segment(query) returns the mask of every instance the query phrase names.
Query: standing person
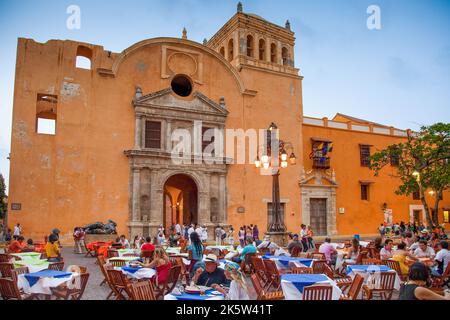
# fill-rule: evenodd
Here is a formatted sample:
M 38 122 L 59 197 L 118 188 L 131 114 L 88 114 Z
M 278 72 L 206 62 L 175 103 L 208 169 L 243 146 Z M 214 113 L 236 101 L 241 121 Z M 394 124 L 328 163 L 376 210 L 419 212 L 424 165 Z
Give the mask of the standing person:
M 161 245 L 165 245 L 166 239 L 164 234 L 163 231 L 159 231 L 157 237 L 157 244 Z
M 234 230 L 232 226 L 231 225 L 228 231 L 228 244 L 231 246 L 235 245 L 234 244 Z
M 183 226 L 183 231 L 184 233 L 183 232 L 184 238 L 185 240 L 189 240 L 189 229 L 188 225 L 184 225 L 186 226 Z
M 253 225 L 251 225 L 247 227 L 246 234 L 246 238 L 248 237 L 252 237 L 253 239 L 253 232 L 252 228 L 253 230 Z
M 182 229 L 180 223 L 178 222 L 175 226 L 175 231 L 177 234 L 181 234 L 182 233 Z
M 191 235 L 194 231 L 195 233 L 195 230 L 193 225 L 192 223 L 189 227 L 188 232 L 188 236 L 190 242 Z
M 307 236 L 308 246 L 310 249 L 314 249 L 313 236 L 313 232 L 311 226 L 308 226 L 307 229 Z
M 308 252 L 308 248 L 307 233 L 306 226 L 305 224 L 301 224 L 300 237 L 302 244 L 304 249 L 303 250 L 304 252 Z
M 14 228 L 13 238 L 15 238 L 15 239 L 20 236 L 21 236 L 22 232 L 22 230 L 20 224 L 21 223 L 17 223 L 15 227 Z
M 4 238 L 5 242 L 10 242 L 12 238 L 12 230 L 8 228 L 6 234 L 5 233 Z
M 196 232 L 192 232 L 190 236 L 190 240 L 191 244 L 186 248 L 187 250 L 192 252 L 192 257 L 191 261 L 189 265 L 189 272 L 192 272 L 196 263 L 203 260 L 203 252 L 204 248 L 200 238 L 198 234 Z
M 164 224 L 160 224 L 159 228 L 158 229 L 158 233 L 162 233 L 165 234 L 165 229 L 163 225 Z
M 385 235 L 385 227 L 383 223 L 381 224 L 380 225 L 378 229 L 379 232 L 381 237 L 383 238 Z
M 226 239 L 227 235 L 226 231 L 224 229 L 222 225 L 221 230 L 221 245 L 223 245 Z
M 244 244 L 245 236 L 245 229 L 244 231 L 245 225 L 244 227 L 240 227 L 239 233 L 239 237 L 240 247 L 243 248 L 245 243 Z
M 120 242 L 123 248 L 126 249 L 130 249 L 130 244 L 128 240 L 129 239 L 126 239 L 125 235 L 121 235 L 120 238 Z
M 220 226 L 217 226 L 215 230 L 215 234 L 216 246 L 220 246 L 221 244 L 221 240 L 222 232 Z
M 255 241 L 257 242 L 259 239 L 259 230 L 257 226 L 258 225 L 254 225 L 253 229 L 253 233 L 252 235 Z
M 203 229 L 202 230 L 202 226 L 195 224 L 195 232 L 197 232 L 197 234 L 201 237 Z
M 84 230 L 80 227 L 76 227 L 74 230 L 73 238 L 74 238 L 75 245 L 74 252 L 78 254 L 83 254 L 84 252 L 84 240 L 85 234 Z
M 201 239 L 203 243 L 206 243 L 208 239 L 208 234 L 206 225 L 205 224 L 202 228 Z

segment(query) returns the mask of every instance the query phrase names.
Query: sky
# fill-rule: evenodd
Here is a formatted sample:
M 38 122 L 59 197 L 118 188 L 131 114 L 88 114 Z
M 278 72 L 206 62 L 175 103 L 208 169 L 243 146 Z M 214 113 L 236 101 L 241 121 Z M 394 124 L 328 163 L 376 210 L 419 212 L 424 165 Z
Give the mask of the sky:
M 316 117 L 333 117 L 337 112 L 404 129 L 414 129 L 437 122 L 450 122 L 450 0 L 243 0 L 244 12 L 256 14 L 273 23 L 284 26 L 286 19 L 290 20 L 292 30 L 296 33 L 295 63 L 303 78 L 303 106 L 305 115 Z M 104 46 L 107 51 L 120 52 L 140 40 L 157 37 L 181 37 L 183 26 L 188 30 L 188 39 L 200 42 L 210 37 L 236 13 L 237 0 L 113 0 L 0 0 L 0 170 L 8 184 L 10 143 L 17 43 L 18 37 L 31 38 L 42 43 L 52 39 L 70 39 Z M 66 9 L 71 5 L 78 5 L 81 11 L 81 29 L 67 29 L 66 22 L 70 15 Z M 367 26 L 368 15 L 367 10 L 370 5 L 377 5 L 380 9 L 381 29 L 371 30 Z

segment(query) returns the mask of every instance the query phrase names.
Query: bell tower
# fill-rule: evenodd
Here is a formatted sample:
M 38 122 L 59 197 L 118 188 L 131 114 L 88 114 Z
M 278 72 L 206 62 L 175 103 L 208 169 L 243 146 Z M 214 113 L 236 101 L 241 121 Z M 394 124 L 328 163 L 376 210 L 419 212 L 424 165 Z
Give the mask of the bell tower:
M 290 22 L 286 21 L 285 28 L 272 23 L 257 15 L 243 12 L 243 5 L 239 2 L 236 13 L 205 45 L 218 52 L 235 67 L 239 70 L 241 66 L 246 66 L 271 70 L 273 71 L 298 75 L 298 70 L 294 66 L 294 51 L 295 41 L 294 32 L 292 32 Z

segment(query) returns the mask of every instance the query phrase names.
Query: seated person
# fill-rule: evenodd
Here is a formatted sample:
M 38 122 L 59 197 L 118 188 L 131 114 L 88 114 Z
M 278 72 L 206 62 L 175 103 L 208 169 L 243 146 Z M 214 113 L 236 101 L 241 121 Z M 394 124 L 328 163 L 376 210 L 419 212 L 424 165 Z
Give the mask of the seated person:
M 51 234 L 48 239 L 48 241 L 45 246 L 46 256 L 47 254 L 47 260 L 50 262 L 59 262 L 62 260 L 61 257 L 61 253 L 60 248 L 58 244 L 58 237 L 53 234 Z
M 169 246 L 172 247 L 178 247 L 178 241 L 180 240 L 181 236 L 181 234 L 179 233 L 175 233 L 175 232 L 173 229 L 172 232 L 170 236 L 169 237 Z
M 28 238 L 27 243 L 24 247 L 22 251 L 25 252 L 33 252 L 35 251 L 35 247 L 33 243 L 33 240 Z
M 116 241 L 112 243 L 111 246 L 113 248 L 119 249 L 122 248 L 122 245 L 120 237 L 119 237 L 114 240 Z
M 218 268 L 218 264 L 216 256 L 212 254 L 208 254 L 203 261 L 204 266 L 204 270 L 202 266 L 198 267 L 196 271 L 192 280 L 196 285 L 203 286 L 212 287 L 213 284 L 222 285 L 228 286 L 230 281 L 226 277 L 223 269 Z
M 429 246 L 428 245 L 426 240 L 420 240 L 419 242 L 419 246 L 414 252 L 414 256 L 417 258 L 428 258 L 433 259 L 435 255 L 435 253 L 434 249 Z
M 264 240 L 258 245 L 257 244 L 257 249 L 269 249 L 271 253 L 272 252 L 280 248 L 276 243 L 270 241 L 270 236 L 265 236 Z
M 156 283 L 161 284 L 166 282 L 168 278 L 170 269 L 171 269 L 172 265 L 168 256 L 163 248 L 158 247 L 154 251 L 154 257 L 153 261 L 148 264 L 136 262 L 145 268 L 156 268 Z
M 337 252 L 334 246 L 332 245 L 331 244 L 331 240 L 328 236 L 326 239 L 325 237 L 325 241 L 319 248 L 319 253 L 323 253 L 328 263 L 334 265 L 336 264 Z
M 246 245 L 243 249 L 240 256 L 236 257 L 233 257 L 232 261 L 237 263 L 240 264 L 244 259 L 247 253 L 255 253 L 257 252 L 257 248 L 253 245 L 253 238 L 251 237 L 247 237 L 246 240 Z
M 447 291 L 444 297 L 434 292 L 427 288 L 427 284 L 428 284 L 430 280 L 430 276 L 428 268 L 424 264 L 420 262 L 415 262 L 410 268 L 409 272 L 408 281 L 404 284 L 401 287 L 399 296 L 399 300 L 450 300 L 450 295 Z
M 231 300 L 235 301 L 242 300 L 249 300 L 248 290 L 246 284 L 243 274 L 239 271 L 240 267 L 238 264 L 232 262 L 226 264 L 225 267 L 224 273 L 227 280 L 231 280 L 230 287 L 229 285 L 229 290 L 226 290 L 217 284 L 213 284 L 212 288 L 224 294 L 226 300 Z
M 22 251 L 25 246 L 24 241 L 24 237 L 22 236 L 17 236 L 15 240 L 12 240 L 9 246 L 8 247 L 9 252 L 12 253 L 18 253 L 22 252 Z
M 130 243 L 129 243 L 128 239 L 126 239 L 125 235 L 121 235 L 119 241 L 121 244 L 122 248 L 126 249 L 130 249 L 131 247 Z
M 360 252 L 360 246 L 359 241 L 357 238 L 353 238 L 351 243 L 351 247 L 349 248 L 347 253 L 345 253 L 343 257 L 346 264 L 355 264 Z
M 438 253 L 436 255 L 434 259 L 434 263 L 435 265 L 433 269 L 432 270 L 432 274 L 436 276 L 438 276 L 442 275 L 445 271 L 450 261 L 450 253 L 448 249 L 449 245 L 448 242 L 443 240 L 443 241 L 439 242 L 438 247 L 440 249 Z
M 151 242 L 151 237 L 149 236 L 147 237 L 146 237 L 145 241 L 141 246 L 140 248 L 141 252 L 144 251 L 146 251 L 150 252 L 155 251 L 155 247 Z
M 387 260 L 392 258 L 393 254 L 393 241 L 392 239 L 388 239 L 386 240 L 385 241 L 385 246 L 380 250 L 380 254 L 381 260 Z
M 413 261 L 417 261 L 417 258 L 413 256 L 410 252 L 406 250 L 406 244 L 402 242 L 402 243 L 398 244 L 397 248 L 398 249 L 393 252 L 393 255 L 392 260 L 397 261 L 399 262 L 400 268 L 402 275 L 407 275 L 409 272 L 409 266 L 406 259 L 407 257 L 411 260 Z
M 292 252 L 294 248 L 298 248 L 300 253 L 301 251 L 302 253 L 303 247 L 302 243 L 299 240 L 299 238 L 297 234 L 293 234 L 295 235 L 292 235 L 292 240 L 288 245 L 287 249 L 288 249 L 289 254 L 292 254 Z
M 377 237 L 376 239 L 375 237 L 374 243 L 374 247 L 377 251 L 379 253 L 383 247 L 382 241 L 382 237 Z

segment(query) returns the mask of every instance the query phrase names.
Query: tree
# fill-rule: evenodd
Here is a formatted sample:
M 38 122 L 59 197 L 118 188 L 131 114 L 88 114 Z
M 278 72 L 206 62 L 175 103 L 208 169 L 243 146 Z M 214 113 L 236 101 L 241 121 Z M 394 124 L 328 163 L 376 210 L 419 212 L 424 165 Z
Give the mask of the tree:
M 0 218 L 3 219 L 5 217 L 7 209 L 7 205 L 6 201 L 7 199 L 6 190 L 6 186 L 4 178 L 2 174 L 0 172 Z
M 381 169 L 390 163 L 396 166 L 398 175 L 402 183 L 395 194 L 407 196 L 415 192 L 419 192 L 421 202 L 422 202 L 426 216 L 428 226 L 434 227 L 439 225 L 438 216 L 439 203 L 445 190 L 450 188 L 450 123 L 437 123 L 430 126 L 425 126 L 421 128 L 420 132 L 414 133 L 408 131 L 408 137 L 406 142 L 390 145 L 386 149 L 376 152 L 371 158 L 371 162 L 370 166 L 376 176 L 380 173 Z M 435 192 L 435 201 L 433 206 L 429 205 L 426 198 L 427 190 Z

